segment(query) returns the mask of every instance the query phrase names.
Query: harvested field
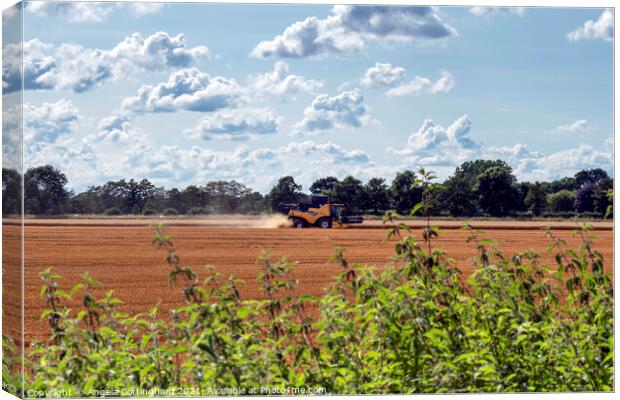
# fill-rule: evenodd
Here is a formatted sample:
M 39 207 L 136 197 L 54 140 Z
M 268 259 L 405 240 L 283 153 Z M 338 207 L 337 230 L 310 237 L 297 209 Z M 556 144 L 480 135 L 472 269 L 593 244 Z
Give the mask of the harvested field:
M 96 220 L 28 220 L 25 229 L 26 242 L 25 278 L 25 333 L 27 342 L 47 335 L 47 322 L 38 320 L 45 303 L 39 296 L 40 280 L 37 274 L 46 266 L 53 266 L 55 271 L 63 276 L 63 287 L 68 288 L 80 281 L 81 274 L 86 271 L 104 284 L 100 292 L 111 290 L 125 302 L 123 309 L 130 312 L 146 311 L 160 301 L 162 314 L 182 303 L 181 288 L 168 288 L 167 281 L 169 269 L 163 261 L 164 251 L 157 252 L 151 245 L 152 233 L 149 227 L 150 220 L 136 220 L 112 225 L 109 220 L 98 224 Z M 189 266 L 204 277 L 203 264 L 214 264 L 219 272 L 245 280 L 246 284 L 241 291 L 244 298 L 260 298 L 260 286 L 254 282 L 260 268 L 254 260 L 264 250 L 279 256 L 285 255 L 297 263 L 296 276 L 300 281 L 298 292 L 320 296 L 339 271 L 339 267 L 327 262 L 335 246 L 347 248 L 347 258 L 351 261 L 383 266 L 389 264 L 389 257 L 393 255 L 393 243 L 385 240 L 386 235 L 380 224 L 371 229 L 273 229 L 201 224 L 187 219 L 184 224 L 174 220 L 166 230 L 175 236 L 174 242 L 183 265 Z M 508 254 L 517 251 L 533 250 L 539 252 L 547 262 L 552 262 L 546 251 L 547 240 L 541 227 L 546 223 L 528 223 L 497 221 L 481 221 L 473 226 L 486 229 L 486 236 L 496 239 L 501 250 Z M 472 272 L 470 259 L 476 253 L 472 246 L 465 244 L 466 232 L 455 228 L 461 225 L 457 222 L 444 226 L 444 230 L 434 245 L 448 251 L 466 276 Z M 595 233 L 599 238 L 595 245 L 604 255 L 608 270 L 612 270 L 612 249 L 613 233 L 609 222 L 598 226 Z M 557 234 L 574 246 L 578 244 L 564 222 L 558 226 Z M 375 225 L 365 223 L 362 228 Z M 419 237 L 419 229 L 413 232 Z

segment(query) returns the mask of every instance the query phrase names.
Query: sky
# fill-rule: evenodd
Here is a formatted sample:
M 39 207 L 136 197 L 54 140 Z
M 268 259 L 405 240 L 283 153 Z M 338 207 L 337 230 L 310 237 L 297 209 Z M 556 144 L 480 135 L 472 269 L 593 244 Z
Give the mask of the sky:
M 292 175 L 306 190 L 317 177 L 354 175 L 363 181 L 375 176 L 391 180 L 398 171 L 426 167 L 445 179 L 464 161 L 480 158 L 507 160 L 519 181 L 548 180 L 572 175 L 580 169 L 601 167 L 613 174 L 613 10 L 596 8 L 421 7 L 290 5 L 110 3 L 47 3 L 27 2 L 24 13 L 24 167 L 51 164 L 65 172 L 74 191 L 122 178 L 145 178 L 168 188 L 202 185 L 211 180 L 234 179 L 264 194 L 284 175 Z M 4 97 L 16 96 L 21 76 L 8 62 L 3 69 Z M 7 61 L 19 55 L 19 46 L 4 43 L 3 52 Z M 5 129 L 16 128 L 15 111 L 3 110 Z

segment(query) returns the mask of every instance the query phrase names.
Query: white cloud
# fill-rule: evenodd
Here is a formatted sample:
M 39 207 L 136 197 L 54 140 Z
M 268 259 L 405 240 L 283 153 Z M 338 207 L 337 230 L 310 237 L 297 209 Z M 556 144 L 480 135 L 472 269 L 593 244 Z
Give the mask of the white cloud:
M 101 22 L 107 18 L 114 9 L 129 10 L 133 15 L 138 16 L 159 12 L 164 5 L 160 3 L 142 3 L 134 2 L 128 3 L 72 2 L 39 1 L 25 3 L 27 11 L 40 16 L 52 16 L 61 17 L 65 20 L 77 23 L 85 22 L 89 23 L 96 22 Z
M 556 129 L 561 132 L 572 133 L 578 133 L 586 131 L 589 128 L 588 123 L 586 119 L 578 119 L 572 123 L 558 126 Z
M 172 36 L 164 32 L 157 32 L 145 38 L 140 33 L 134 33 L 109 50 L 91 49 L 75 44 L 64 43 L 57 46 L 34 39 L 24 42 L 24 81 L 25 89 L 51 89 L 60 90 L 69 89 L 79 93 L 90 90 L 96 85 L 111 79 L 119 79 L 145 72 L 159 72 L 174 68 L 187 67 L 199 59 L 211 56 L 209 50 L 203 46 L 189 48 L 183 34 Z M 15 65 L 21 65 L 20 55 L 21 49 L 17 44 L 4 47 L 3 56 L 10 61 L 3 69 L 3 87 L 8 92 L 18 90 L 21 77 Z
M 354 54 L 364 50 L 366 40 L 398 41 L 427 40 L 439 39 L 457 35 L 456 30 L 442 21 L 435 8 L 429 7 L 350 6 L 334 6 L 330 15 L 324 19 L 309 17 L 286 28 L 284 32 L 273 39 L 260 42 L 251 53 L 252 57 L 262 58 L 271 57 L 291 58 L 320 57 L 329 55 L 344 56 Z
M 364 97 L 358 89 L 351 91 L 347 91 L 335 96 L 330 96 L 323 94 L 318 96 L 312 101 L 311 105 L 304 110 L 304 118 L 295 125 L 295 133 L 314 133 L 335 128 L 357 128 L 367 124 L 371 121 L 364 103 Z
M 456 35 L 456 31 L 441 20 L 435 8 L 431 7 L 407 6 L 403 7 L 393 6 L 366 6 L 338 5 L 333 8 L 333 14 L 339 17 L 343 25 L 350 31 L 360 33 L 361 35 L 394 40 L 438 39 Z
M 21 169 L 21 159 L 22 129 L 22 109 L 21 104 L 8 105 L 6 101 L 3 105 L 2 118 L 2 164 L 3 168 Z
M 58 16 L 71 22 L 101 22 L 109 15 L 112 9 L 109 4 L 92 2 L 58 2 L 41 1 L 37 2 L 30 2 L 26 3 L 26 10 L 32 13 L 42 16 Z
M 410 81 L 390 89 L 385 93 L 389 96 L 403 96 L 412 94 L 429 93 L 433 94 L 442 93 L 449 93 L 453 88 L 455 84 L 455 78 L 449 71 L 441 71 L 441 76 L 437 81 L 433 82 L 428 78 L 424 77 L 416 76 Z
M 601 168 L 607 171 L 613 171 L 613 160 L 612 153 L 604 150 L 598 150 L 589 145 L 582 144 L 575 148 L 562 150 L 543 156 L 542 155 L 533 159 L 530 165 L 524 161 L 515 160 L 511 161 L 517 165 L 516 172 L 520 175 L 522 180 L 542 180 L 555 179 L 567 176 L 571 176 L 582 169 Z M 523 168 L 519 168 L 522 164 Z
M 612 41 L 614 34 L 614 19 L 612 11 L 610 9 L 606 9 L 596 21 L 590 20 L 586 21 L 584 25 L 567 34 L 568 41 L 577 41 L 585 39 L 602 39 L 606 41 Z
M 405 147 L 397 150 L 389 149 L 393 153 L 405 156 L 408 160 L 416 163 L 420 163 L 420 166 L 439 165 L 458 165 L 470 157 L 477 151 L 480 145 L 469 138 L 471 122 L 467 115 L 463 115 L 446 128 L 437 124 L 432 119 L 426 119 L 416 133 L 411 134 Z
M 286 58 L 318 57 L 328 55 L 349 55 L 361 51 L 364 47 L 364 40 L 358 35 L 349 33 L 342 25 L 337 16 L 331 16 L 324 19 L 309 17 L 303 21 L 299 21 L 286 28 L 282 34 L 269 41 L 261 41 L 252 51 L 250 55 L 257 58 L 277 57 Z
M 160 11 L 164 5 L 163 3 L 157 3 L 135 2 L 129 3 L 122 3 L 127 7 L 137 16 L 145 15 L 155 13 Z
M 88 137 L 94 140 L 121 141 L 134 141 L 144 136 L 133 126 L 132 121 L 136 115 L 148 113 L 168 113 L 184 111 L 201 112 L 211 112 L 235 107 L 241 103 L 246 102 L 247 89 L 240 86 L 232 79 L 216 76 L 211 76 L 195 68 L 179 70 L 170 74 L 167 81 L 154 85 L 142 85 L 134 96 L 123 99 L 120 110 L 115 111 L 113 115 L 103 118 L 98 125 L 99 132 Z M 237 131 L 244 127 L 240 114 L 230 111 L 220 114 L 216 117 L 208 117 L 198 126 L 193 129 L 189 134 L 196 137 L 201 136 L 206 139 L 211 138 L 248 139 Z M 218 121 L 221 125 L 218 132 L 207 132 L 208 128 L 215 131 Z M 227 134 L 220 130 L 227 126 L 232 131 Z M 279 129 L 280 120 L 276 118 L 277 125 Z M 267 126 L 255 126 L 266 130 Z M 264 120 L 255 118 L 255 122 Z M 251 129 L 250 125 L 244 128 Z M 233 126 L 236 122 L 239 126 Z
M 525 7 L 490 7 L 477 6 L 469 8 L 470 13 L 474 15 L 479 17 L 483 16 L 487 17 L 495 15 L 504 14 L 514 14 L 520 16 L 524 15 L 525 11 Z
M 223 108 L 233 107 L 241 101 L 244 91 L 234 80 L 218 76 L 212 77 L 208 74 L 202 72 L 196 68 L 190 68 L 177 71 L 171 74 L 167 82 L 160 83 L 154 86 L 150 85 L 144 85 L 140 87 L 136 96 L 124 99 L 122 105 L 123 111 L 136 113 L 157 112 L 173 112 L 182 110 L 191 111 L 207 112 Z
M 361 177 L 374 173 L 377 168 L 363 151 L 346 149 L 336 144 L 306 141 L 290 143 L 276 148 L 259 148 L 251 150 L 243 144 L 231 151 L 216 151 L 198 146 L 194 146 L 188 149 L 183 149 L 176 146 L 164 146 L 160 148 L 153 148 L 149 143 L 141 143 L 131 147 L 118 163 L 101 166 L 107 175 L 125 177 L 128 170 L 136 176 L 147 177 L 157 184 L 169 187 L 191 184 L 203 184 L 210 180 L 223 179 L 234 179 L 264 193 L 268 192 L 281 176 L 292 175 L 307 188 L 316 179 L 322 176 L 333 175 L 343 178 L 347 175 L 352 174 Z
M 446 71 L 441 71 L 441 78 L 436 81 L 431 88 L 431 93 L 449 93 L 455 85 L 455 81 L 454 76 L 450 73 Z
M 197 126 L 184 132 L 191 138 L 200 138 L 206 140 L 218 139 L 229 140 L 248 140 L 251 136 L 275 134 L 280 131 L 283 118 L 274 116 L 270 110 L 266 109 L 232 109 L 230 110 L 223 110 L 204 117 Z
M 293 97 L 297 94 L 315 93 L 323 87 L 323 82 L 311 79 L 306 79 L 304 76 L 289 74 L 289 67 L 287 63 L 278 60 L 274 65 L 273 71 L 262 74 L 251 75 L 248 79 L 248 88 L 251 94 L 268 97 L 270 96 L 289 97 Z
M 381 87 L 390 87 L 402 83 L 405 78 L 406 72 L 405 68 L 392 66 L 390 63 L 377 63 L 372 68 L 367 69 L 360 81 L 361 86 L 377 88 Z
M 104 181 L 108 177 L 102 171 L 95 152 L 89 144 L 76 142 L 73 138 L 66 138 L 55 143 L 31 142 L 30 145 L 25 147 L 24 167 L 26 168 L 49 164 L 58 168 L 67 175 L 70 187 L 84 189 L 88 186 L 98 182 Z
M 511 146 L 489 146 L 475 140 L 471 136 L 471 122 L 466 114 L 455 120 L 447 129 L 427 118 L 418 130 L 410 136 L 406 145 L 399 149 L 388 148 L 387 151 L 402 157 L 406 167 L 415 168 L 422 166 L 430 168 L 439 174 L 440 178 L 445 178 L 452 174 L 455 168 L 464 162 L 477 159 L 502 159 L 512 166 L 515 174 L 520 181 L 548 180 L 572 175 L 582 169 L 600 167 L 609 171 L 613 170 L 613 162 L 611 150 L 597 150 L 590 146 L 583 144 L 576 148 L 563 150 L 546 155 L 529 149 L 526 145 L 518 143 Z
M 23 116 L 25 124 L 24 135 L 24 140 L 26 143 L 37 142 L 44 142 L 49 143 L 54 142 L 62 135 L 68 135 L 74 132 L 76 128 L 76 123 L 79 118 L 79 109 L 71 102 L 64 99 L 54 103 L 44 103 L 40 106 L 35 106 L 29 103 L 24 103 Z
M 145 139 L 144 135 L 137 130 L 133 125 L 131 121 L 130 114 L 117 113 L 110 116 L 103 118 L 98 125 L 98 133 L 86 137 L 85 142 L 91 141 L 122 142 L 122 143 L 133 142 Z

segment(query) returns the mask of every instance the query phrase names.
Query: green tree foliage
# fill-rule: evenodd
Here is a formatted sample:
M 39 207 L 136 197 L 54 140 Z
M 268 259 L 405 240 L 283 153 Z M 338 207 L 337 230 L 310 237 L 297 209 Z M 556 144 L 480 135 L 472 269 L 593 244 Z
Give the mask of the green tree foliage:
M 453 216 L 471 216 L 479 214 L 480 204 L 479 193 L 476 193 L 475 187 L 478 182 L 478 177 L 488 169 L 493 167 L 510 168 L 503 160 L 476 160 L 465 162 L 458 167 L 450 178 L 444 182 L 444 188 L 441 192 L 439 199 L 442 208 L 446 210 Z
M 206 208 L 208 204 L 208 197 L 206 192 L 201 188 L 195 185 L 188 185 L 182 192 L 182 200 L 185 208 L 190 209 L 196 207 L 201 207 Z
M 583 170 L 575 174 L 575 181 L 577 188 L 578 188 L 586 184 L 596 184 L 600 181 L 604 179 L 609 179 L 608 174 L 604 170 L 600 168 L 595 168 L 597 169 Z
M 188 210 L 187 205 L 185 204 L 182 192 L 175 188 L 173 188 L 167 191 L 167 208 L 174 208 L 178 213 L 185 214 Z
M 277 209 L 279 204 L 301 202 L 307 197 L 291 176 L 281 178 L 266 197 L 239 182 L 222 180 L 209 182 L 204 186 L 189 185 L 183 189 L 156 187 L 147 179 L 110 181 L 100 186 L 93 186 L 75 195 L 66 189 L 66 176 L 49 165 L 30 169 L 26 174 L 26 211 L 35 214 L 58 214 L 62 213 L 99 214 L 110 208 L 118 208 L 122 214 L 160 215 L 166 208 L 173 208 L 186 215 L 192 209 L 205 209 L 209 214 L 220 213 L 257 214 Z M 613 180 L 601 169 L 582 170 L 574 176 L 547 182 L 519 182 L 506 176 L 505 184 L 498 184 L 499 192 L 485 174 L 487 186 L 478 186 L 479 178 L 490 168 L 495 167 L 510 172 L 510 167 L 502 160 L 476 160 L 463 163 L 435 192 L 437 204 L 433 209 L 433 215 L 451 215 L 457 217 L 469 217 L 490 214 L 488 207 L 494 207 L 492 216 L 505 217 L 529 210 L 535 215 L 540 215 L 544 209 L 547 195 L 566 190 L 577 192 L 573 209 L 592 217 L 603 216 L 611 203 L 607 194 L 613 186 Z M 406 170 L 397 174 L 390 184 L 379 178 L 373 178 L 364 183 L 351 175 L 342 181 L 332 176 L 317 179 L 309 188 L 310 193 L 328 195 L 335 201 L 345 203 L 350 211 L 379 213 L 393 208 L 402 214 L 408 214 L 412 207 L 422 199 L 421 189 L 415 185 L 417 177 L 414 172 Z M 6 215 L 16 211 L 19 207 L 20 176 L 15 170 L 3 169 L 3 210 Z M 513 181 L 511 190 L 506 183 Z M 503 196 L 504 201 L 495 202 Z
M 393 208 L 400 214 L 407 214 L 410 212 L 414 205 L 420 202 L 422 197 L 421 189 L 416 185 L 417 177 L 413 171 L 405 170 L 405 171 L 397 173 L 390 186 L 390 195 Z
M 356 212 L 364 211 L 367 201 L 364 186 L 361 181 L 351 176 L 347 176 L 345 179 L 335 184 L 333 200 L 335 202 L 345 204 L 345 211 Z
M 590 212 L 594 212 L 594 197 L 597 191 L 597 186 L 595 183 L 587 182 L 580 186 L 580 187 L 576 192 L 574 207 L 575 210 L 580 213 Z
M 515 206 L 517 211 L 522 211 L 520 212 L 528 211 L 528 207 L 525 200 L 527 196 L 530 191 L 530 187 L 534 184 L 527 182 L 518 182 L 515 186 L 518 196 L 515 201 Z M 545 185 L 541 183 L 542 189 L 546 195 Z
M 266 212 L 271 208 L 265 197 L 260 193 L 255 191 L 251 191 L 251 192 L 244 196 L 241 201 L 237 210 L 238 213 L 245 214 L 258 214 Z
M 595 190 L 593 194 L 593 204 L 594 212 L 604 214 L 606 213 L 607 208 L 613 204 L 613 198 L 608 193 L 613 190 L 613 180 L 607 178 L 603 178 L 597 182 Z
M 214 213 L 222 214 L 237 213 L 241 212 L 243 203 L 247 200 L 248 196 L 252 196 L 252 190 L 246 186 L 233 180 L 231 181 L 212 181 L 207 183 L 203 190 L 208 200 L 209 205 L 214 211 Z
M 372 210 L 374 214 L 378 214 L 380 211 L 384 211 L 390 209 L 390 194 L 388 186 L 383 178 L 371 178 L 365 185 L 364 189 L 366 200 L 366 208 Z
M 101 206 L 107 208 L 114 207 L 118 207 L 124 215 L 132 213 L 137 214 L 142 212 L 146 203 L 153 195 L 155 187 L 149 180 L 145 179 L 138 181 L 132 179 L 128 180 L 122 179 L 118 181 L 110 181 L 99 187 L 90 188 L 89 190 L 93 191 L 98 198 L 104 202 Z
M 576 196 L 574 191 L 565 190 L 561 190 L 557 192 L 547 195 L 547 200 L 550 211 L 555 213 L 568 212 L 574 211 L 574 204 Z
M 20 214 L 21 212 L 21 186 L 22 188 L 21 176 L 15 169 L 2 168 L 2 209 L 3 215 Z
M 331 176 L 327 177 L 318 179 L 314 182 L 313 182 L 309 189 L 312 194 L 319 195 L 328 195 L 333 196 L 335 187 L 339 182 L 338 178 Z
M 537 182 L 534 184 L 530 185 L 527 195 L 525 198 L 524 202 L 527 207 L 528 211 L 532 211 L 533 215 L 540 216 L 547 208 L 547 199 L 546 194 L 541 183 Z
M 61 214 L 67 211 L 69 200 L 71 193 L 66 189 L 67 181 L 66 175 L 57 169 L 50 165 L 47 165 L 28 169 L 24 177 L 24 205 L 26 214 L 42 215 Z
M 266 197 L 270 204 L 273 211 L 280 211 L 283 204 L 299 202 L 304 196 L 302 192 L 302 186 L 296 183 L 292 176 L 286 176 L 279 179 L 278 183 L 274 186 Z
M 549 182 L 543 183 L 543 187 L 547 193 L 554 193 L 558 192 L 562 190 L 574 191 L 578 189 L 579 185 L 574 177 L 567 177 Z
M 494 166 L 487 169 L 478 176 L 474 190 L 478 198 L 480 206 L 484 212 L 492 216 L 496 216 L 509 215 L 515 208 L 515 200 L 517 196 L 517 192 L 515 186 L 515 178 L 512 174 L 512 169 L 505 165 L 501 166 Z
M 451 215 L 455 217 L 472 216 L 478 214 L 478 201 L 473 190 L 473 186 L 465 179 L 462 177 L 454 176 L 447 179 L 444 183 L 443 188 L 439 193 L 439 199 L 442 209 L 447 211 Z

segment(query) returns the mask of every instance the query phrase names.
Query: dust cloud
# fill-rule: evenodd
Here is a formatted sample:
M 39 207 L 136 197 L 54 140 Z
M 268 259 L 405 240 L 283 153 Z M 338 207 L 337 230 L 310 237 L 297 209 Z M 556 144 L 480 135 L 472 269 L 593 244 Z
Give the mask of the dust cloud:
M 257 228 L 270 229 L 285 228 L 290 226 L 287 216 L 280 214 L 273 214 L 269 215 L 261 215 L 255 222 L 255 227 Z

